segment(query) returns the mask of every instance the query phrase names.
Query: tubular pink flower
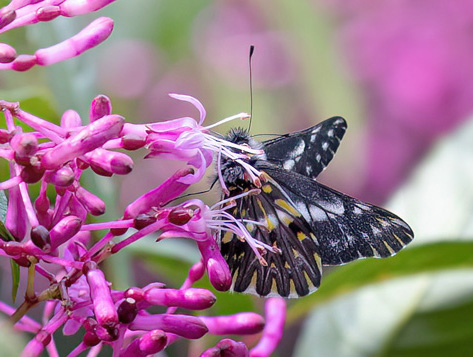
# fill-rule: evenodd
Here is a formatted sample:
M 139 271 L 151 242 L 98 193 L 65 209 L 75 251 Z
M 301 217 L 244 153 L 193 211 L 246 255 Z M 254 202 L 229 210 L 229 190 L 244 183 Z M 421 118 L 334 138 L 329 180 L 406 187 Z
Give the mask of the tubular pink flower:
M 113 20 L 106 17 L 102 17 L 95 20 L 80 32 L 76 35 L 60 43 L 50 47 L 38 50 L 34 53 L 37 60 L 37 64 L 45 66 L 50 65 L 79 55 L 87 50 L 96 46 L 108 38 L 113 30 Z
M 19 186 L 16 186 L 9 189 L 9 198 L 6 217 L 5 224 L 6 227 L 10 232 L 18 241 L 22 241 L 26 235 L 27 227 L 27 222 L 28 222 L 26 209 L 23 203 L 21 195 Z
M 93 99 L 90 106 L 89 114 L 89 118 L 90 122 L 94 122 L 94 121 L 103 117 L 104 116 L 113 114 L 112 113 L 112 107 L 110 99 L 107 96 L 103 95 L 99 95 Z
M 0 43 L 0 63 L 9 63 L 13 61 L 16 57 L 16 50 L 12 47 L 4 43 Z
M 118 315 L 112 299 L 109 284 L 105 279 L 103 272 L 101 270 L 92 268 L 86 272 L 87 281 L 90 287 L 90 297 L 93 303 L 93 310 L 98 323 L 105 328 L 113 328 L 118 322 Z
M 161 330 L 152 330 L 143 335 L 142 337 L 138 338 L 131 342 L 129 346 L 121 351 L 120 356 L 125 357 L 129 356 L 144 357 L 157 353 L 164 349 L 167 343 L 167 337 L 165 333 Z
M 218 342 L 216 346 L 209 349 L 203 352 L 200 357 L 247 357 L 249 354 L 248 349 L 244 343 L 235 341 L 230 339 L 224 339 Z
M 41 165 L 48 170 L 57 168 L 66 162 L 93 150 L 101 146 L 109 140 L 118 136 L 123 126 L 124 118 L 117 115 L 108 115 L 88 125 L 74 136 L 65 140 L 44 154 L 41 160 Z
M 82 225 L 82 221 L 80 218 L 70 215 L 72 216 L 67 216 L 63 218 L 50 230 L 51 244 L 52 249 L 55 249 L 67 241 L 78 233 Z
M 169 307 L 179 307 L 194 310 L 201 310 L 209 308 L 216 302 L 216 296 L 206 289 L 192 288 L 180 290 L 172 289 L 153 288 L 145 291 L 144 294 L 144 300 L 148 303 L 154 305 L 161 305 Z
M 205 265 L 208 273 L 209 279 L 212 285 L 216 290 L 221 291 L 226 291 L 230 289 L 232 281 L 231 273 L 225 260 L 222 256 L 219 248 L 213 237 L 209 237 L 209 239 L 205 241 L 201 242 L 197 242 L 200 251 Z
M 85 189 L 81 186 L 78 186 L 75 192 L 75 196 L 85 209 L 92 215 L 97 216 L 104 214 L 106 209 L 105 203 L 101 199 Z
M 200 338 L 209 331 L 200 318 L 186 315 L 170 314 L 159 314 L 157 315 L 138 315 L 135 319 L 129 326 L 131 331 L 139 330 L 152 331 L 150 330 L 160 329 L 166 332 L 176 334 L 185 338 L 194 339 Z
M 48 182 L 56 186 L 62 187 L 66 187 L 71 185 L 74 182 L 75 176 L 74 172 L 71 167 L 66 165 L 58 169 L 53 171 L 49 171 L 47 176 L 46 177 L 47 182 Z
M 182 183 L 180 179 L 189 175 L 192 174 L 193 170 L 188 168 L 177 171 L 175 174 L 165 181 L 159 186 L 143 195 L 127 206 L 124 213 L 124 218 L 126 219 L 133 218 L 142 213 L 146 213 L 155 207 L 161 207 L 177 197 L 185 191 L 189 186 L 189 184 Z
M 70 110 L 65 111 L 61 117 L 61 127 L 64 128 L 74 128 L 82 126 L 82 121 L 79 114 L 74 110 L 70 109 Z
M 284 328 L 286 313 L 286 303 L 283 298 L 275 297 L 266 300 L 265 307 L 265 314 L 266 322 L 261 339 L 255 347 L 251 349 L 250 354 L 251 357 L 265 357 L 269 356 L 274 352 L 282 337 Z
M 265 323 L 263 317 L 255 313 L 249 312 L 244 312 L 226 316 L 208 317 L 200 316 L 200 319 L 204 322 L 208 329 L 209 333 L 217 335 L 233 334 L 246 335 L 259 333 L 263 330 Z
M 127 155 L 123 153 L 119 152 L 114 152 L 98 148 L 84 155 L 84 160 L 94 168 L 94 166 L 113 174 L 123 175 L 127 174 L 131 172 L 133 168 L 133 160 Z

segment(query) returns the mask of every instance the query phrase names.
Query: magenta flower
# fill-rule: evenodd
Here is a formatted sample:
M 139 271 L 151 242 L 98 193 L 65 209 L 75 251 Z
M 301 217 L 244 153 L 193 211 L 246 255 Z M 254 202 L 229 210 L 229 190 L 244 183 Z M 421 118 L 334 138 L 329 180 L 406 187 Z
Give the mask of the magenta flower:
M 88 123 L 84 123 L 76 111 L 68 110 L 63 115 L 59 126 L 22 110 L 17 103 L 0 102 L 8 129 L 0 131 L 0 157 L 8 161 L 10 166 L 10 178 L 0 183 L 0 189 L 8 191 L 8 206 L 4 224 L 7 234 L 0 241 L 0 255 L 15 262 L 19 267 L 29 269 L 24 301 L 15 309 L 0 302 L 0 310 L 7 314 L 16 329 L 35 334 L 23 351 L 23 356 L 40 356 L 45 349 L 52 355 L 58 355 L 52 335 L 62 328 L 63 335 L 73 335 L 83 329 L 83 339 L 68 355 L 77 356 L 88 349 L 98 354 L 105 345 L 111 346 L 116 356 L 145 356 L 159 352 L 180 339 L 198 339 L 207 334 L 220 335 L 226 334 L 243 335 L 264 333 L 256 348 L 260 356 L 270 356 L 281 337 L 285 307 L 274 299 L 267 300 L 266 318 L 272 325 L 265 325 L 264 318 L 254 312 L 243 312 L 228 316 L 195 315 L 175 311 L 182 309 L 189 311 L 209 309 L 217 300 L 210 290 L 192 287 L 206 272 L 214 288 L 223 292 L 231 288 L 232 278 L 226 262 L 221 255 L 217 242 L 217 233 L 229 231 L 245 240 L 264 264 L 262 251 L 273 248 L 252 238 L 244 224 L 255 222 L 237 220 L 227 212 L 236 203 L 228 198 L 210 207 L 196 198 L 173 206 L 169 204 L 201 177 L 214 155 L 226 155 L 239 161 L 244 153 L 259 154 L 257 150 L 240 147 L 242 154 L 236 154 L 227 148 L 236 145 L 212 136 L 202 124 L 205 117 L 205 109 L 196 99 L 187 96 L 173 95 L 179 99 L 191 102 L 199 109 L 201 119 L 183 118 L 147 125 L 126 123 L 123 117 L 114 114 L 108 97 L 98 96 L 91 103 Z M 99 263 L 151 233 L 158 241 L 182 237 L 195 241 L 202 255 L 201 260 L 195 263 L 180 288 L 168 288 L 159 282 L 118 291 L 107 279 Z M 126 207 L 121 218 L 111 221 L 86 224 L 90 215 L 100 216 L 106 209 L 104 201 L 84 188 L 79 181 L 83 172 L 89 168 L 96 174 L 105 176 L 131 174 L 133 163 L 126 150 L 148 149 L 147 157 L 162 156 L 182 160 L 196 167 L 181 169 L 157 187 L 137 198 Z M 224 339 L 213 348 L 205 351 L 204 355 L 231 354 L 239 356 L 248 355 L 248 347 L 241 342 Z M 41 325 L 25 315 L 40 303 L 45 303 Z M 50 285 L 36 293 L 34 283 L 38 275 Z M 29 185 L 41 181 L 38 197 L 30 197 Z M 96 243 L 91 240 L 91 231 L 107 231 Z M 14 125 L 14 117 L 32 130 L 27 132 Z M 167 307 L 164 313 L 151 313 L 148 309 L 156 306 Z M 47 191 L 55 193 L 55 204 L 51 202 Z M 245 113 L 225 119 L 246 118 Z M 124 239 L 115 238 L 129 230 L 129 234 Z M 256 172 L 249 172 L 255 180 L 259 179 Z M 243 194 L 255 194 L 254 190 Z
M 77 34 L 66 40 L 53 46 L 37 50 L 33 55 L 17 55 L 14 48 L 4 43 L 0 43 L 0 70 L 6 70 L 25 71 L 36 65 L 46 66 L 77 56 L 101 43 L 108 38 L 113 29 L 113 20 L 103 17 L 95 20 Z M 72 17 L 99 10 L 115 0 L 90 0 L 86 1 L 74 0 L 39 0 L 30 0 L 18 1 L 12 0 L 8 5 L 0 9 L 0 33 L 19 27 L 52 20 L 59 16 Z

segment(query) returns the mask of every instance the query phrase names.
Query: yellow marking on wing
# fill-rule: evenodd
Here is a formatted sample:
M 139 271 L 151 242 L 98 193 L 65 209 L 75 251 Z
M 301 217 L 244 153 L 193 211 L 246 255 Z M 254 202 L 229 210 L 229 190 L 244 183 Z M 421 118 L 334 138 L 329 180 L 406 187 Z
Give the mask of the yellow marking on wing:
M 304 269 L 303 274 L 308 286 L 314 285 L 313 284 L 310 278 L 305 270 Z
M 310 234 L 310 238 L 313 239 L 318 245 L 318 241 L 316 236 L 311 232 Z
M 265 216 L 266 223 L 267 229 L 271 232 L 275 227 L 275 225 L 271 220 L 269 216 Z
M 282 199 L 276 199 L 275 201 L 276 205 L 277 205 L 285 210 L 294 216 L 299 217 L 301 216 L 301 213 L 298 211 L 291 205 L 286 201 Z
M 395 254 L 395 252 L 391 246 L 389 246 L 389 244 L 385 241 L 383 241 L 384 244 L 390 253 L 391 255 Z
M 384 227 L 385 227 L 389 226 L 389 222 L 384 219 L 380 218 L 376 218 L 377 221 Z
M 290 279 L 290 294 L 293 295 L 298 295 L 297 291 L 296 290 L 295 284 L 293 280 L 294 279 Z
M 297 238 L 302 241 L 304 239 L 307 237 L 303 232 L 298 232 L 297 234 Z
M 229 243 L 233 238 L 233 233 L 229 231 L 225 232 L 225 233 L 222 238 L 222 243 Z
M 246 209 L 243 209 L 241 212 L 241 216 L 244 217 L 246 217 L 247 213 Z
M 272 191 L 272 187 L 268 184 L 264 185 L 262 187 L 263 192 L 267 193 L 271 193 Z
M 320 255 L 318 253 L 314 253 L 313 255 L 317 265 L 317 267 L 320 273 L 322 265 L 322 264 Z
M 284 267 L 286 268 L 290 268 L 290 267 L 287 261 L 286 260 Z
M 267 217 L 266 211 L 265 210 L 260 199 L 256 199 L 258 205 L 264 216 Z
M 400 246 L 405 246 L 405 243 L 395 234 L 393 234 L 393 237 L 402 245 Z
M 299 254 L 297 250 L 293 249 L 292 248 L 293 255 L 295 258 L 299 257 Z

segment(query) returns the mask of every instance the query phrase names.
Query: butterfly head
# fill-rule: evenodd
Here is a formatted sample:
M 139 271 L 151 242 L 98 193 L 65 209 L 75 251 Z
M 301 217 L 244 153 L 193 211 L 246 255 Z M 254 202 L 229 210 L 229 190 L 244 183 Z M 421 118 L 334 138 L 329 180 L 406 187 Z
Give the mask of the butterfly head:
M 234 157 L 222 156 L 221 161 L 221 172 L 224 183 L 230 190 L 239 188 L 241 190 L 255 188 L 254 180 L 251 179 L 252 174 L 249 169 L 253 168 L 255 163 L 259 160 L 265 160 L 266 156 L 262 149 L 263 145 L 259 142 L 251 137 L 247 130 L 240 128 L 234 128 L 229 131 L 225 137 L 225 140 L 231 143 L 238 145 L 240 147 L 228 147 L 235 155 Z M 247 151 L 246 148 L 259 151 L 259 154 L 254 154 Z

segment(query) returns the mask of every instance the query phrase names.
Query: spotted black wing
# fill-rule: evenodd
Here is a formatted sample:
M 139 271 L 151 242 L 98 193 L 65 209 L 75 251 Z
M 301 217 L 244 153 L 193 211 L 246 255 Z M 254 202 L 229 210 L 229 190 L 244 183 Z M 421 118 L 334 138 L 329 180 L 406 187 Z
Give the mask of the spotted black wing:
M 268 161 L 273 164 L 309 177 L 315 178 L 319 175 L 332 159 L 343 137 L 347 127 L 346 121 L 340 117 L 333 117 L 305 130 L 291 133 L 263 142 L 263 147 L 265 151 Z
M 249 293 L 264 296 L 280 296 L 293 298 L 306 295 L 314 291 L 319 287 L 321 278 L 321 262 L 318 248 L 310 227 L 301 214 L 297 211 L 277 184 L 270 179 L 263 185 L 261 194 L 240 198 L 231 214 L 245 223 L 248 231 L 255 240 L 280 250 L 280 254 L 267 250 L 262 257 L 267 262 L 266 266 L 261 263 L 248 243 L 230 232 L 221 235 L 221 252 L 227 262 L 232 273 L 233 281 L 232 289 L 237 292 Z M 247 220 L 256 221 L 257 223 L 248 223 Z
M 323 265 L 340 265 L 364 257 L 387 257 L 395 254 L 413 239 L 413 231 L 401 218 L 386 210 L 376 206 L 368 204 L 341 193 L 302 175 L 286 171 L 276 167 L 271 167 L 267 163 L 261 162 L 258 166 L 270 175 L 288 195 L 295 207 L 302 215 L 309 224 L 318 244 Z

